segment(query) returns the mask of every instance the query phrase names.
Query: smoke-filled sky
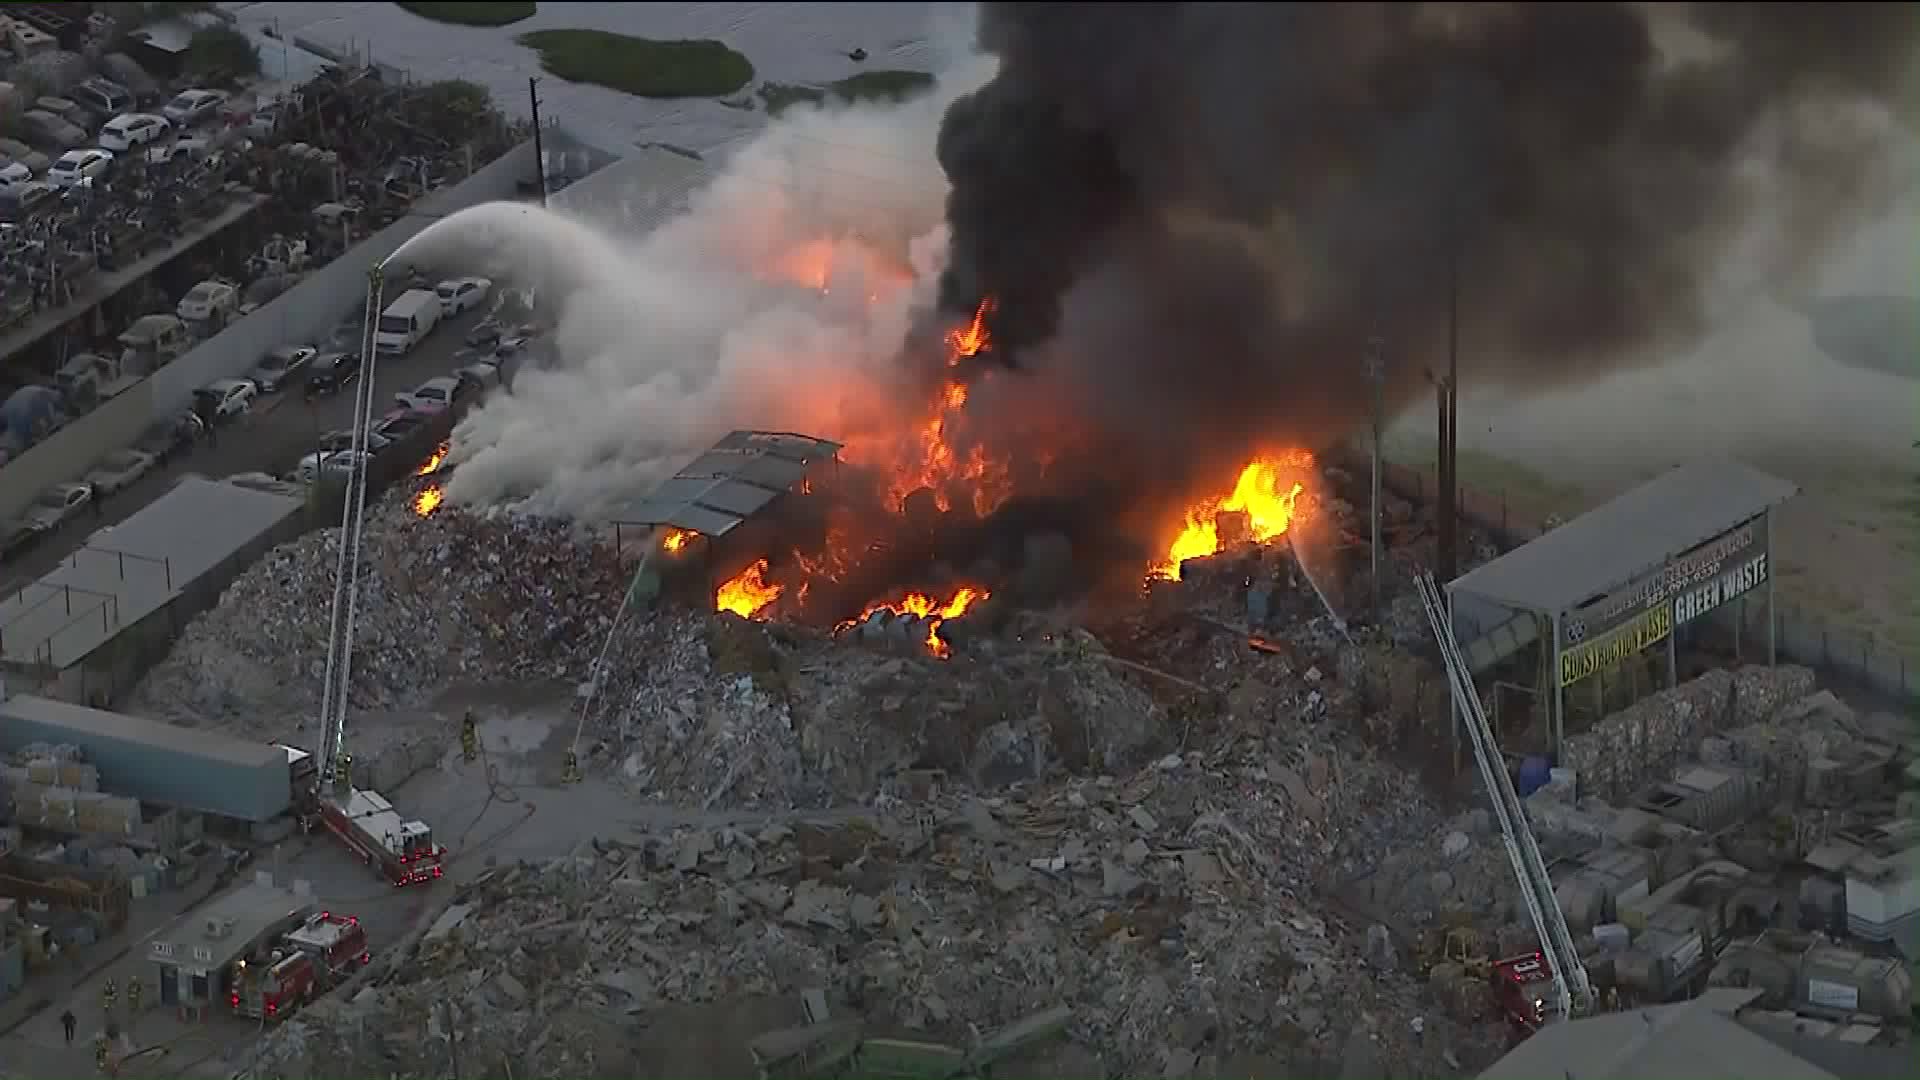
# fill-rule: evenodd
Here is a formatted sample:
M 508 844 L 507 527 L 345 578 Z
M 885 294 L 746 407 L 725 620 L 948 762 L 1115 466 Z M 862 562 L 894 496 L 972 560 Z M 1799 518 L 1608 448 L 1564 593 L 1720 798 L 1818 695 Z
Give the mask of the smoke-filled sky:
M 1884 153 L 1903 122 L 1920 8 L 1904 4 L 1456 4 L 1086 4 L 982 4 L 975 56 L 957 34 L 937 94 L 902 107 L 799 111 L 771 124 L 678 219 L 643 240 L 518 206 L 485 207 L 435 226 L 406 255 L 424 262 L 483 266 L 534 285 L 559 310 L 561 370 L 531 373 L 462 424 L 449 496 L 459 502 L 524 497 L 532 509 L 592 515 L 638 493 L 731 427 L 777 427 L 844 438 L 898 423 L 925 384 L 905 343 L 936 302 L 953 318 L 992 295 L 999 360 L 1013 367 L 982 400 L 1041 402 L 1132 446 L 1143 484 L 1190 485 L 1266 442 L 1313 443 L 1347 431 L 1365 412 L 1358 360 L 1370 335 L 1380 335 L 1406 396 L 1446 348 L 1449 267 L 1457 265 L 1463 376 L 1525 387 L 1580 381 L 1688 344 L 1700 334 L 1731 253 L 1747 287 L 1791 292 L 1837 233 L 1870 219 L 1914 185 Z

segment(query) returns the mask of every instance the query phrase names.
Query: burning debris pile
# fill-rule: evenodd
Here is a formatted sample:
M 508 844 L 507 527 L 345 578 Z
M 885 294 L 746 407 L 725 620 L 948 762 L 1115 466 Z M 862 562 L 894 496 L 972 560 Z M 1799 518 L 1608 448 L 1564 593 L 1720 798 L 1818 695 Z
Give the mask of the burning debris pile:
M 644 1040 L 625 1018 L 635 1012 L 824 990 L 835 1015 L 860 1014 L 869 1027 L 967 1045 L 975 1035 L 1059 1004 L 1073 1008 L 1067 1049 L 1028 1063 L 1031 1075 L 1211 1075 L 1231 1061 L 1252 1065 L 1252 1075 L 1332 1074 L 1344 1058 L 1427 1071 L 1444 1051 L 1470 1061 L 1490 1056 L 1490 1030 L 1460 1029 L 1423 1011 L 1417 986 L 1356 960 L 1367 927 L 1330 913 L 1315 897 L 1314 880 L 1337 862 L 1430 843 L 1433 813 L 1402 772 L 1360 759 L 1334 766 L 1320 746 L 1340 739 L 1329 722 L 1266 731 L 1208 749 L 1167 755 L 1138 773 L 1032 784 L 1002 798 L 976 798 L 929 781 L 909 805 L 877 805 L 858 819 L 683 830 L 621 844 L 599 841 L 573 858 L 497 869 L 476 885 L 376 987 L 309 1011 L 270 1035 L 255 1076 L 444 1075 L 448 1001 L 470 1067 L 531 1076 L 631 1074 Z M 708 1072 L 747 1075 L 750 1062 L 706 1059 Z M 708 1043 L 707 1054 L 740 1054 L 737 1048 Z

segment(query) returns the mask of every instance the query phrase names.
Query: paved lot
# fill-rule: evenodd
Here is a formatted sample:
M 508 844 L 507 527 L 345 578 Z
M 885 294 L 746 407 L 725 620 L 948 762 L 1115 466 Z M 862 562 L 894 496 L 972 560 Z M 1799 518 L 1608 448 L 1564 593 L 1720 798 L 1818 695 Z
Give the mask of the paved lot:
M 319 434 L 350 426 L 353 408 L 352 392 L 308 406 L 297 389 L 262 399 L 248 415 L 220 428 L 217 445 L 205 441 L 189 453 L 174 457 L 165 469 L 155 469 L 135 485 L 102 502 L 97 513 L 81 515 L 27 553 L 7 564 L 0 580 L 16 584 L 38 580 L 81 545 L 90 533 L 122 520 L 163 494 L 183 475 L 194 473 L 218 478 L 238 473 L 259 471 L 278 474 L 292 468 L 303 454 L 310 452 Z M 427 342 L 403 359 L 383 361 L 376 376 L 377 404 L 385 411 L 394 394 L 452 369 L 452 354 L 464 347 L 462 338 L 482 316 L 472 311 L 441 324 Z

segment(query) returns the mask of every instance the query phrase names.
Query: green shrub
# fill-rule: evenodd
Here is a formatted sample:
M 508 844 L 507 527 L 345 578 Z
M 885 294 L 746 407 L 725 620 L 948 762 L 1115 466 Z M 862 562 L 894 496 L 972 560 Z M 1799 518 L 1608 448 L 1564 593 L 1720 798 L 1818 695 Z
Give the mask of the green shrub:
M 479 27 L 496 27 L 510 25 L 531 17 L 537 11 L 537 4 L 533 2 L 403 2 L 396 5 L 420 17 L 443 23 Z
M 843 103 L 890 100 L 901 101 L 931 88 L 935 82 L 932 75 L 922 72 L 904 70 L 875 70 L 820 86 L 785 84 L 770 82 L 764 83 L 756 90 L 768 112 L 776 115 L 795 104 L 804 103 L 822 104 L 829 99 Z
M 544 71 L 570 82 L 595 84 L 642 97 L 661 98 L 712 97 L 733 93 L 750 83 L 755 72 L 749 59 L 715 40 L 657 41 L 604 31 L 563 29 L 535 31 L 520 35 L 517 41 L 539 53 Z
M 185 58 L 185 71 L 198 78 L 210 76 L 237 79 L 260 74 L 261 64 L 258 49 L 247 35 L 229 26 L 223 24 L 205 27 L 194 32 L 189 40 Z

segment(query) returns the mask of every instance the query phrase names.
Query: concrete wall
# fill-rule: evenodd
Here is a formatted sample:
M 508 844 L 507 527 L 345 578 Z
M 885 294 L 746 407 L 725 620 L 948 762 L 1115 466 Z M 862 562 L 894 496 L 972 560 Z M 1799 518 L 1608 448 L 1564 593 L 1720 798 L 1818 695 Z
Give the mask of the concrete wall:
M 411 213 L 303 279 L 297 286 L 154 374 L 153 406 L 164 414 L 188 407 L 194 390 L 218 378 L 245 375 L 265 352 L 278 345 L 310 343 L 322 338 L 347 315 L 357 315 L 365 300 L 368 271 L 438 219 L 479 203 L 514 197 L 517 183 L 534 175 L 531 143 L 513 149 L 460 184 L 430 196 L 417 205 Z
M 40 492 L 54 484 L 71 480 L 85 473 L 106 454 L 135 442 L 154 419 L 151 379 L 145 380 L 118 394 L 0 468 L 0 518 L 16 518 Z
M 193 390 L 216 379 L 246 374 L 267 350 L 277 345 L 312 342 L 325 336 L 344 315 L 357 312 L 364 301 L 367 271 L 437 219 L 479 203 L 514 197 L 517 183 L 535 176 L 531 142 L 512 149 L 465 181 L 423 199 L 407 216 L 306 277 L 292 289 L 12 461 L 0 467 L 0 518 L 14 517 L 49 485 L 82 477 L 103 455 L 134 442 L 148 426 L 189 406 Z

